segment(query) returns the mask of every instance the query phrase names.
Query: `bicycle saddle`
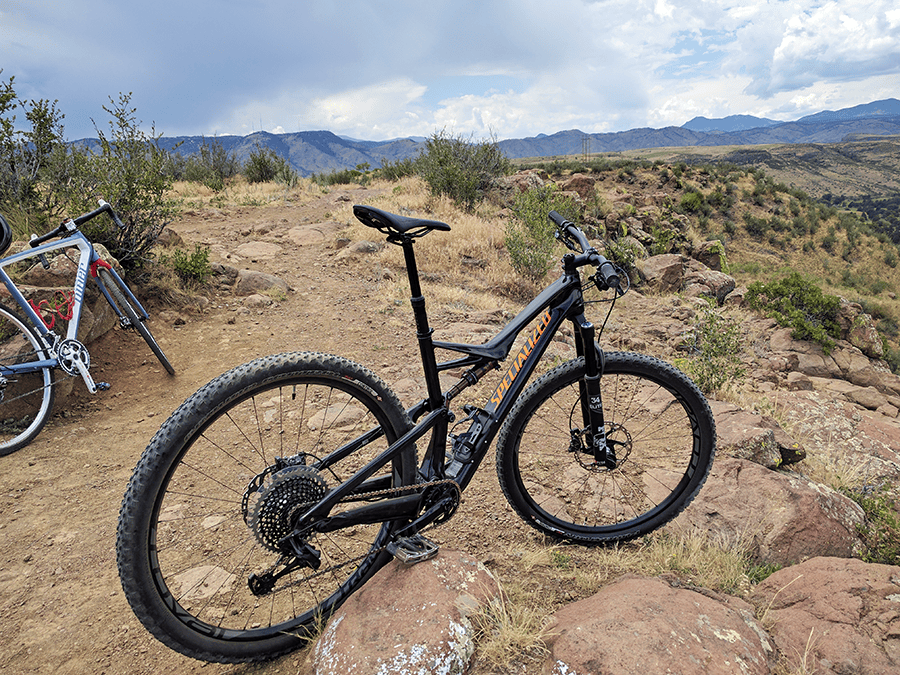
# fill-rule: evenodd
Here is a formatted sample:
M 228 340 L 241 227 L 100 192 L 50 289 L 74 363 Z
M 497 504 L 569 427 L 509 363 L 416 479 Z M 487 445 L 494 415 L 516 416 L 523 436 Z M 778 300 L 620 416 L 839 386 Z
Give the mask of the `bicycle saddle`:
M 412 236 L 420 236 L 431 230 L 450 231 L 450 226 L 442 222 L 396 215 L 383 210 L 372 207 L 360 205 L 355 205 L 353 209 L 354 215 L 365 225 L 376 229 L 386 234 L 403 234 L 412 233 Z
M 13 239 L 10 225 L 8 223 L 1 213 L 0 216 L 0 256 L 8 249 L 11 244 Z

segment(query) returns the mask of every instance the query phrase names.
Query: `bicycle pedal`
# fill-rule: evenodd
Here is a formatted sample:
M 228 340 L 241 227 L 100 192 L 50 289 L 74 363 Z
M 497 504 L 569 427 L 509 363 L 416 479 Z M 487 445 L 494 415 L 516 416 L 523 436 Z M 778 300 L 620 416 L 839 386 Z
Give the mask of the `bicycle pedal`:
M 96 390 L 99 391 L 106 391 L 110 389 L 111 388 L 111 384 L 110 383 L 102 382 L 95 382 Z
M 388 544 L 387 549 L 396 559 L 405 565 L 409 566 L 429 559 L 435 557 L 439 549 L 438 545 L 421 534 L 416 534 L 409 537 L 402 537 Z

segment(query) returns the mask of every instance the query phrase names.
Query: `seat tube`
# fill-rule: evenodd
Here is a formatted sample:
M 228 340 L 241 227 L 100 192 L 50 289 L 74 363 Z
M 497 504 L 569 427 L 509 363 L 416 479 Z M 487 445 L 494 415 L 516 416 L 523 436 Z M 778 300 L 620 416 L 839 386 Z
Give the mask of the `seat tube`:
M 405 237 L 401 242 L 410 284 L 411 302 L 423 367 L 429 403 L 432 411 L 443 405 L 443 396 L 441 391 L 432 336 L 433 330 L 428 323 L 425 300 L 422 294 L 419 279 L 413 248 L 413 240 Z

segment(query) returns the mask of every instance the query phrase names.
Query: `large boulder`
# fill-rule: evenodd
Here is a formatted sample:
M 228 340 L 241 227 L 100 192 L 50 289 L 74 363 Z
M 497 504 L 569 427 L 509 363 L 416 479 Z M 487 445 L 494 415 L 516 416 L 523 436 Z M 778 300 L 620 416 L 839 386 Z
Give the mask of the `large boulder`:
M 801 564 L 780 570 L 758 585 L 750 598 L 759 608 L 763 625 L 767 628 L 787 667 L 786 672 L 882 675 L 900 674 L 900 567 L 865 563 L 856 559 L 815 558 Z
M 659 293 L 677 292 L 681 290 L 684 279 L 684 258 L 678 254 L 663 254 L 636 261 L 635 263 L 643 279 L 651 289 Z
M 755 621 L 752 607 L 742 600 L 672 586 L 660 579 L 626 576 L 592 596 L 564 607 L 555 613 L 549 644 L 550 653 L 544 671 L 556 675 L 652 675 L 677 672 L 683 675 L 768 675 L 772 649 L 763 632 Z
M 766 563 L 790 565 L 811 557 L 823 556 L 850 557 L 863 546 L 856 532 L 865 520 L 863 511 L 855 502 L 831 489 L 794 473 L 772 471 L 750 461 L 726 457 L 717 457 L 704 487 L 695 499 L 675 521 L 677 526 L 710 534 L 724 541 L 742 545 L 753 558 Z
M 752 461 L 771 469 L 802 460 L 807 455 L 801 444 L 784 431 L 774 418 L 747 411 L 731 404 L 714 400 L 709 402 L 716 421 L 717 443 L 718 453 Z
M 442 549 L 434 559 L 406 567 L 395 561 L 380 571 L 344 604 L 330 620 L 310 656 L 315 675 L 376 674 L 461 673 L 466 671 L 474 649 L 474 629 L 468 617 L 498 592 L 498 585 L 486 568 L 467 554 Z

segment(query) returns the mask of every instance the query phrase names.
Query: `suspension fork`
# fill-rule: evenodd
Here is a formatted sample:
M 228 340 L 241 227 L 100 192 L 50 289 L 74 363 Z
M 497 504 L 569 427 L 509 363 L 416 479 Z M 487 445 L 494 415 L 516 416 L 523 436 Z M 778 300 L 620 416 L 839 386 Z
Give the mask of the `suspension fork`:
M 607 441 L 600 381 L 604 367 L 604 354 L 599 348 L 595 348 L 595 329 L 592 323 L 588 321 L 583 313 L 573 318 L 574 330 L 577 354 L 585 359 L 585 376 L 579 383 L 580 402 L 586 451 L 594 456 L 595 461 L 610 469 L 616 468 L 615 450 Z

